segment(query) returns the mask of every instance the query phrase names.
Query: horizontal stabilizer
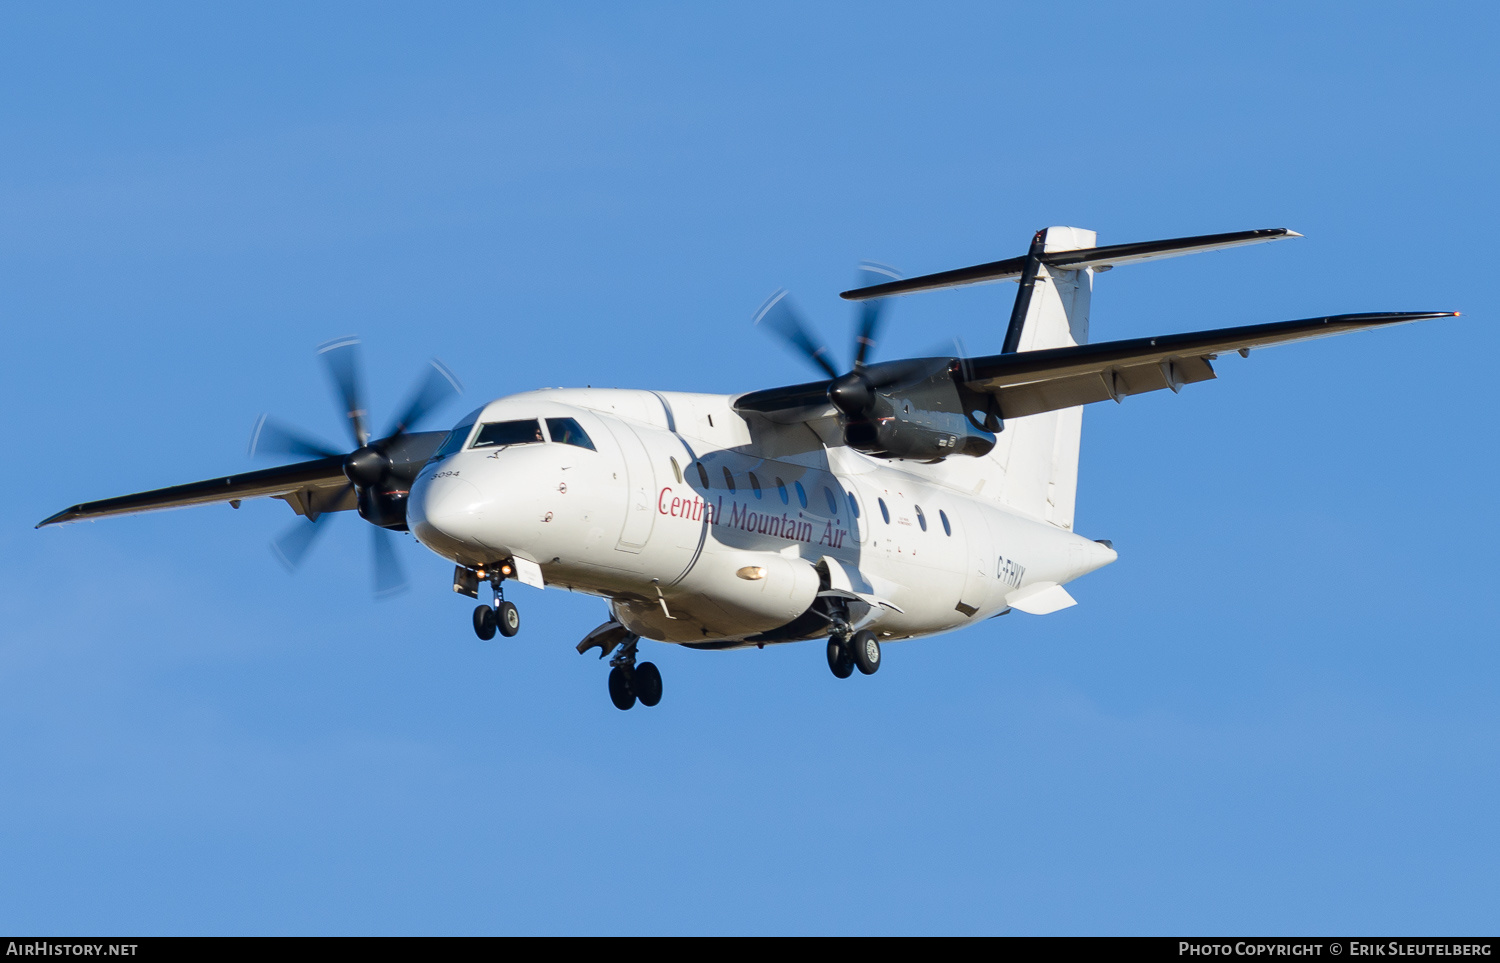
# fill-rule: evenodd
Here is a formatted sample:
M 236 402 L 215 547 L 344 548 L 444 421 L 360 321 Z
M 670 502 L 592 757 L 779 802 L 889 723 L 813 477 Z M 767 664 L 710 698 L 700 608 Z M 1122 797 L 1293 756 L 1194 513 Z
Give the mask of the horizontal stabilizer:
M 1114 266 L 1303 236 L 1287 228 L 1246 231 L 1122 244 L 1042 253 L 1040 263 L 1059 270 L 1076 270 L 1091 267 L 1098 271 L 1108 270 Z M 1008 259 L 845 291 L 839 297 L 848 300 L 859 301 L 1020 277 L 1026 261 L 1025 255 Z

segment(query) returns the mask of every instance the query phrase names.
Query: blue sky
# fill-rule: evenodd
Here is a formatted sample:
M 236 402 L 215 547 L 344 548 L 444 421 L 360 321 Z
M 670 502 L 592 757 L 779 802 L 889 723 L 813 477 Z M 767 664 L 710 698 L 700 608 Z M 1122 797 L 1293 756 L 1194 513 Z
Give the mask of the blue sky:
M 11 470 L 0 539 L 0 928 L 37 933 L 1465 933 L 1493 931 L 1500 902 L 1500 657 L 1497 653 L 1493 260 L 1496 14 L 1492 5 L 1258 4 L 1254 5 L 649 5 L 10 5 L 0 12 L 0 391 Z M 572 647 L 605 614 L 598 600 L 519 588 L 522 635 L 479 644 L 442 561 L 405 542 L 411 592 L 374 603 L 364 526 L 344 515 L 295 578 L 266 549 L 293 518 L 279 501 L 206 508 L 33 531 L 34 522 L 74 502 L 245 470 L 249 429 L 264 410 L 336 440 L 340 427 L 312 349 L 344 333 L 363 336 L 376 422 L 385 422 L 427 356 L 444 358 L 469 388 L 444 419 L 505 393 L 558 384 L 739 391 L 804 380 L 810 370 L 748 323 L 766 293 L 788 286 L 838 351 L 847 351 L 851 313 L 836 297 L 866 257 L 918 274 L 1013 255 L 1050 223 L 1094 228 L 1104 243 L 1261 227 L 1292 227 L 1306 239 L 1113 271 L 1095 286 L 1096 340 L 1369 310 L 1463 310 L 1464 317 L 1225 359 L 1217 381 L 1086 412 L 1078 528 L 1117 545 L 1120 561 L 1072 586 L 1078 607 L 888 648 L 878 676 L 835 681 L 817 643 L 719 655 L 653 646 L 667 689 L 660 708 L 620 714 L 606 700 L 604 668 Z M 974 354 L 999 350 L 1011 286 L 908 297 L 894 307 L 882 358 L 962 343 Z

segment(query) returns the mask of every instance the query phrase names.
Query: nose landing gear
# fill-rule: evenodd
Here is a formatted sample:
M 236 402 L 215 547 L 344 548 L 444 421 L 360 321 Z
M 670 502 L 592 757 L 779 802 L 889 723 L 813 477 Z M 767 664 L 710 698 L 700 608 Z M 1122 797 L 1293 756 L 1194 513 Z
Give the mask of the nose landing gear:
M 479 639 L 487 641 L 493 639 L 497 631 L 504 637 L 514 637 L 520 630 L 520 617 L 517 607 L 512 603 L 504 599 L 503 590 L 504 575 L 499 569 L 489 575 L 494 597 L 494 607 L 482 604 L 476 607 L 473 613 L 473 628 Z M 476 578 L 472 596 L 478 595 Z
M 496 633 L 497 626 L 496 613 L 489 605 L 481 604 L 474 609 L 473 616 L 473 624 L 474 630 L 479 639 L 487 641 L 493 639 Z

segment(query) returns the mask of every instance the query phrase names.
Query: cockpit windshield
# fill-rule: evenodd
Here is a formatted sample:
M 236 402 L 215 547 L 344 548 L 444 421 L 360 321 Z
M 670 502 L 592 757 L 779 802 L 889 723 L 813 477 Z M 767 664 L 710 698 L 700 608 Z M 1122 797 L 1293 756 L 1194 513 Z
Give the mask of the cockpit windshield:
M 440 447 L 434 454 L 431 460 L 436 461 L 447 457 L 461 450 L 475 424 L 482 408 L 473 412 L 452 429 Z
M 596 451 L 594 444 L 576 420 L 572 418 L 547 418 L 546 423 L 551 439 L 555 443 L 567 444 Z
M 522 444 L 541 443 L 545 441 L 540 422 L 535 419 L 488 423 L 482 425 L 470 447 L 474 448 L 501 447 Z

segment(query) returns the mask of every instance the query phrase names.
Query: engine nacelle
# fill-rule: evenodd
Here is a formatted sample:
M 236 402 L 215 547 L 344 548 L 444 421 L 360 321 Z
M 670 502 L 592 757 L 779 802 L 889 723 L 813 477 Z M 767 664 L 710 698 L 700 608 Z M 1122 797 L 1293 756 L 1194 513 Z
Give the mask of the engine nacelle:
M 950 455 L 984 456 L 995 447 L 996 435 L 976 426 L 969 415 L 954 372 L 956 359 L 938 358 L 871 366 L 864 375 L 865 383 L 879 385 L 868 390 L 855 412 L 845 411 L 842 423 L 847 446 L 876 457 L 937 461 Z
M 357 495 L 357 511 L 363 519 L 377 526 L 397 531 L 407 531 L 406 513 L 409 492 L 405 491 L 383 491 L 367 488 L 360 488 L 355 490 Z

